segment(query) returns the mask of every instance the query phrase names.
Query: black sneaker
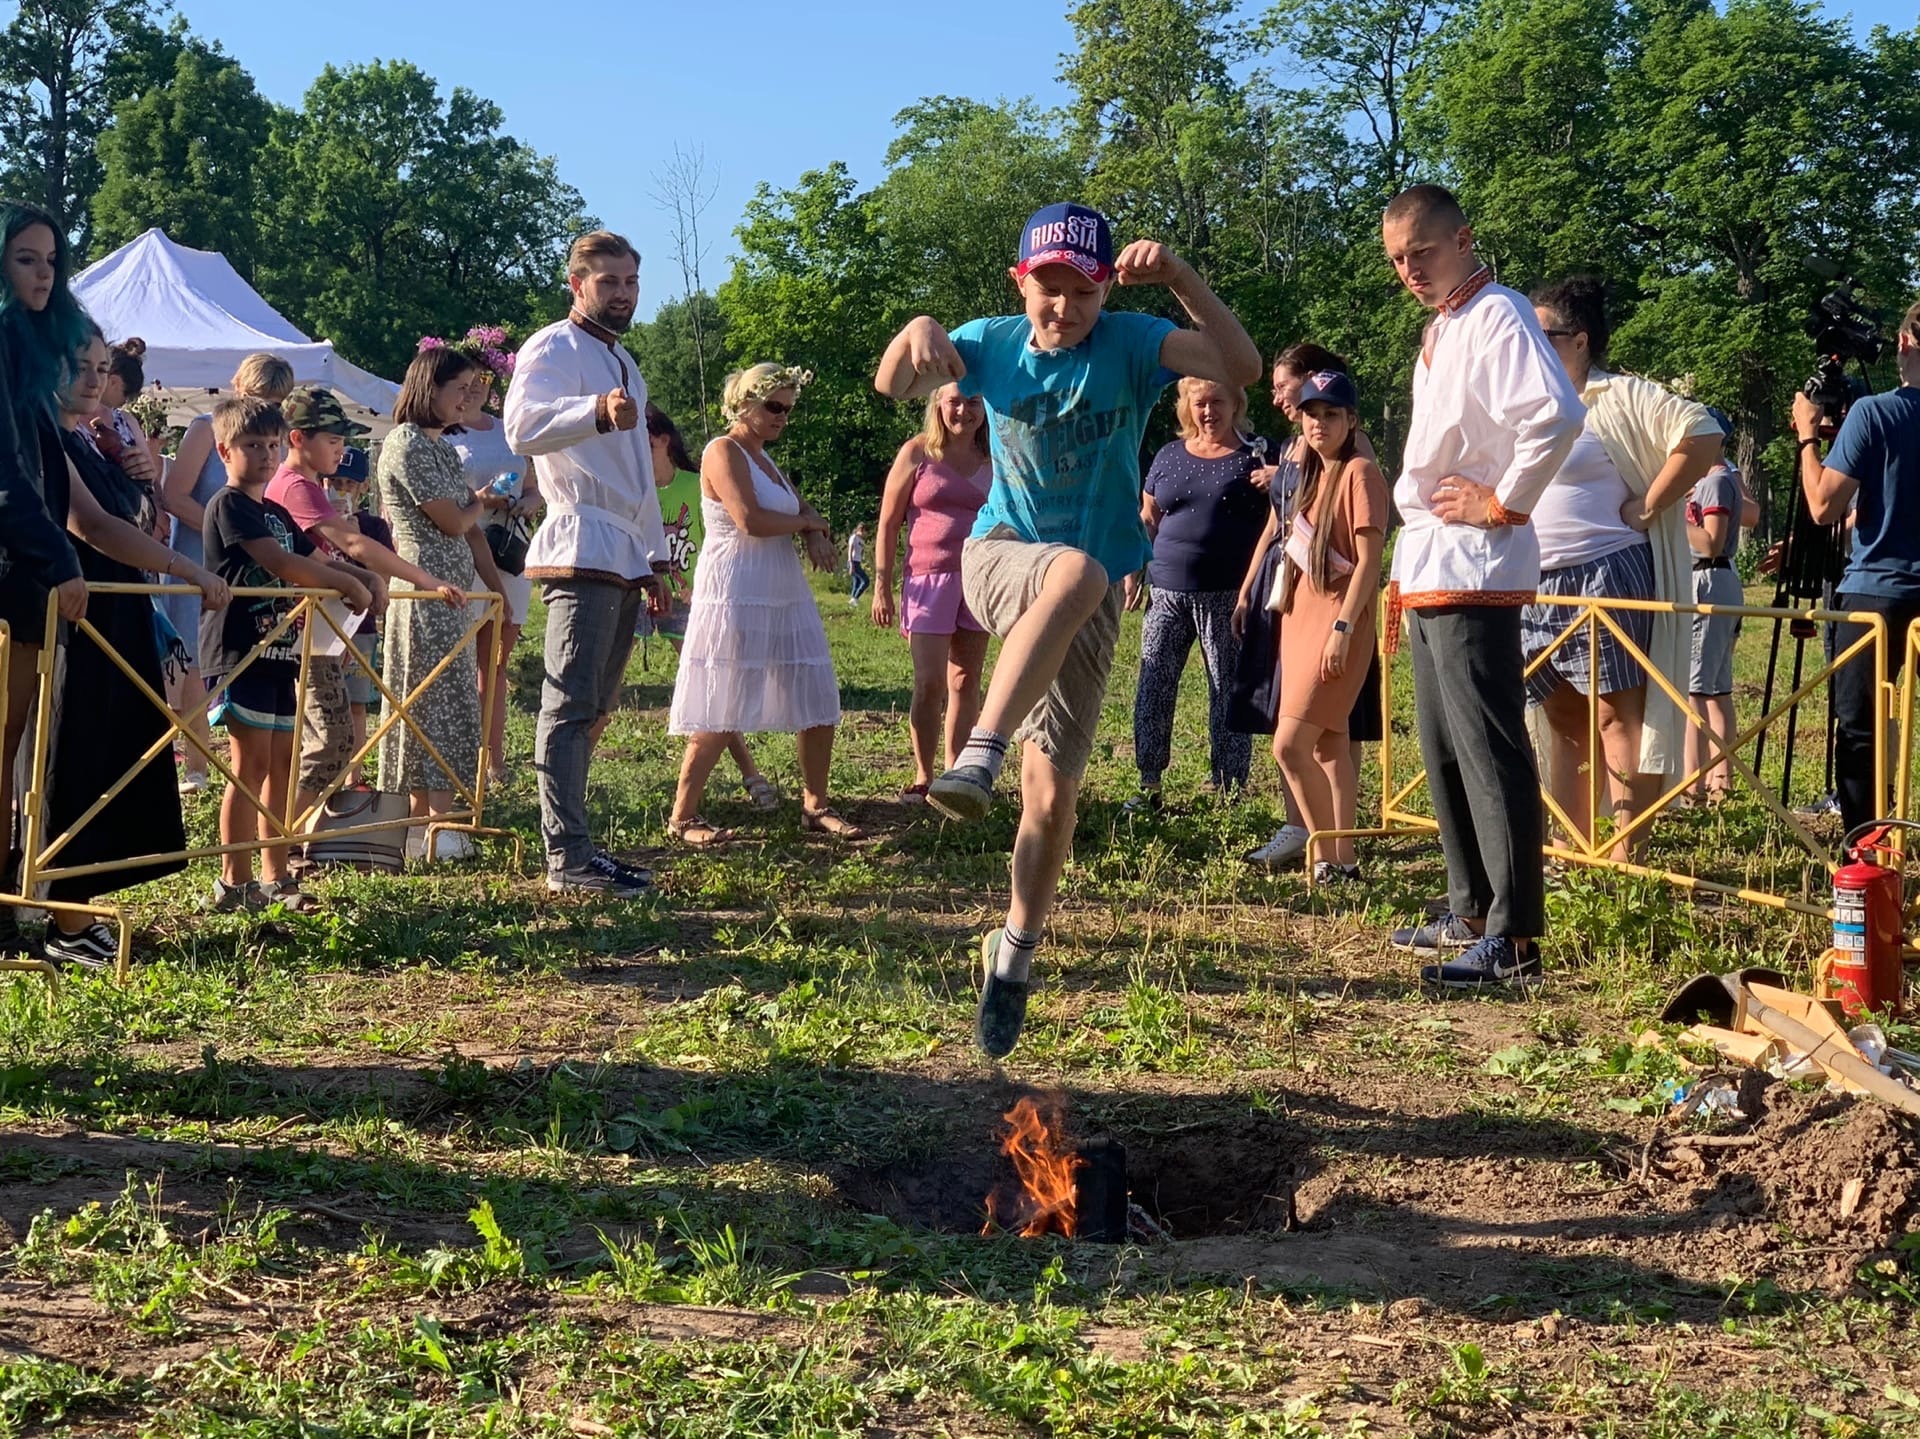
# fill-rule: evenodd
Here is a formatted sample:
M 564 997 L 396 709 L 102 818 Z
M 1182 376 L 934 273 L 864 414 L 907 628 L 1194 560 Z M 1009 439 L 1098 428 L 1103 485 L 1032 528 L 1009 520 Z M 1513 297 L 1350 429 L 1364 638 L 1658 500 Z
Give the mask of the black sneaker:
M 1321 861 L 1314 864 L 1312 872 L 1312 883 L 1314 887 L 1339 887 L 1363 882 L 1358 864 L 1344 865 L 1333 862 Z
M 983 981 L 976 1017 L 976 1042 L 990 1058 L 1002 1059 L 1014 1049 L 1023 1027 L 1031 983 L 1001 978 L 994 973 L 1000 930 L 994 930 L 983 939 L 981 952 Z
M 68 963 L 88 971 L 106 971 L 114 968 L 118 958 L 118 941 L 114 932 L 105 922 L 97 922 L 74 934 L 66 934 L 50 924 L 43 946 L 44 955 L 50 960 Z
M 1543 969 L 1536 943 L 1523 956 L 1512 938 L 1487 934 L 1453 960 L 1422 967 L 1421 982 L 1449 989 L 1474 990 L 1535 988 L 1543 982 Z
M 600 850 L 580 865 L 549 871 L 547 879 L 548 890 L 553 893 L 581 892 L 602 893 L 617 898 L 635 898 L 651 886 L 651 874 L 621 864 Z
M 979 765 L 964 765 L 948 770 L 933 781 L 928 790 L 927 803 L 947 818 L 959 821 L 977 821 L 987 814 L 993 802 L 994 778 L 990 771 Z
M 1470 949 L 1481 938 L 1464 919 L 1448 911 L 1424 924 L 1393 930 L 1389 937 L 1389 943 L 1394 948 L 1419 954 L 1437 954 Z
M 601 852 L 616 868 L 623 879 L 636 889 L 644 890 L 653 887 L 654 875 L 650 869 L 608 856 Z
M 1157 787 L 1143 787 L 1140 791 L 1126 801 L 1122 806 L 1122 813 L 1134 816 L 1141 816 L 1159 812 L 1164 807 L 1164 798 L 1161 790 Z

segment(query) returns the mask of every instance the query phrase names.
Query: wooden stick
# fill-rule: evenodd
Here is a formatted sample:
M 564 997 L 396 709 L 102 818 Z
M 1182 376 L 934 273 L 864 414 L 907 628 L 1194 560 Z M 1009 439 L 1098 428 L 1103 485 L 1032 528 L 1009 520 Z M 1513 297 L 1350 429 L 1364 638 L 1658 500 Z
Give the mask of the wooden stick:
M 1741 995 L 1747 1017 L 1809 1056 L 1830 1075 L 1907 1114 L 1920 1118 L 1920 1095 L 1906 1088 L 1868 1064 L 1848 1043 L 1844 1047 L 1805 1024 L 1778 1011 L 1754 995 L 1751 987 L 1741 986 Z

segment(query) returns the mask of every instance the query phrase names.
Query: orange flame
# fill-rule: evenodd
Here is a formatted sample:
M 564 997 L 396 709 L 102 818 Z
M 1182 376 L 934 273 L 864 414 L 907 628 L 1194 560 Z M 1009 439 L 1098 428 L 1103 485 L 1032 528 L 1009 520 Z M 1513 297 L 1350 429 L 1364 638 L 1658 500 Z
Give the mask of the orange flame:
M 1022 1097 L 1003 1118 L 1010 1128 L 1001 1149 L 1012 1161 L 1020 1186 L 1019 1192 L 1003 1200 L 999 1194 L 988 1195 L 988 1219 L 982 1233 L 1008 1229 L 1029 1238 L 1052 1234 L 1072 1238 L 1076 1228 L 1076 1173 L 1086 1162 L 1066 1135 L 1060 1105 L 1051 1101 L 1044 1110 L 1032 1097 Z

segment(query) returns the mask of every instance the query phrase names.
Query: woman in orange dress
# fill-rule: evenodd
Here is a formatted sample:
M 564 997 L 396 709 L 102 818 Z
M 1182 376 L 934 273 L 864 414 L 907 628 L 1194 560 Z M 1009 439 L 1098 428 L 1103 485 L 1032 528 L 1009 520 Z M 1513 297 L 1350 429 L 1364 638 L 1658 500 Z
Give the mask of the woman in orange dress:
M 1349 375 L 1323 370 L 1305 382 L 1298 401 L 1305 444 L 1292 528 L 1285 540 L 1279 698 L 1273 750 L 1313 833 L 1354 828 L 1358 780 L 1346 729 L 1375 645 L 1375 613 L 1388 513 L 1388 492 L 1377 464 L 1357 452 L 1357 390 Z M 1359 880 L 1352 839 L 1320 840 L 1312 857 L 1314 884 Z

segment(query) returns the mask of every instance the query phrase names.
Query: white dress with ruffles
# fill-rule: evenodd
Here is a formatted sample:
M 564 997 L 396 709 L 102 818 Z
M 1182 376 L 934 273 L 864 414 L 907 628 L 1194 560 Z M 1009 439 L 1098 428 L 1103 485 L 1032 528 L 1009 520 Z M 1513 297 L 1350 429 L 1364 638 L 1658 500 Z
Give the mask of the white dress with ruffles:
M 837 723 L 840 713 L 838 687 L 820 614 L 792 536 L 753 537 L 739 529 L 721 502 L 702 496 L 706 539 L 695 574 L 690 610 L 670 712 L 669 733 L 679 735 L 707 732 L 793 732 Z M 757 505 L 776 514 L 797 514 L 801 505 L 797 494 L 743 449 Z

